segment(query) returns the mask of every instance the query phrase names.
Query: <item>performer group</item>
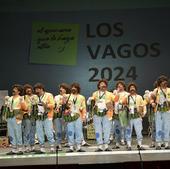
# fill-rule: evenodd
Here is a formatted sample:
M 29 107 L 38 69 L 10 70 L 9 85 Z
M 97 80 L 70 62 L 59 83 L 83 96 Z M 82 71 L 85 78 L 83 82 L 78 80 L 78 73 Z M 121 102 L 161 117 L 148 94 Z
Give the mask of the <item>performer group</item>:
M 95 136 L 97 147 L 95 151 L 97 152 L 106 151 L 112 151 L 112 149 L 118 149 L 122 146 L 125 146 L 128 151 L 132 150 L 132 139 L 133 127 L 136 135 L 137 145 L 138 150 L 145 150 L 142 144 L 143 137 L 142 132 L 143 127 L 142 120 L 144 116 L 147 116 L 149 124 L 149 133 L 151 136 L 150 143 L 150 147 L 158 150 L 163 149 L 170 149 L 169 143 L 170 135 L 170 89 L 168 86 L 168 77 L 162 75 L 157 78 L 152 91 L 146 90 L 143 96 L 138 94 L 138 88 L 136 84 L 132 82 L 126 85 L 124 81 L 119 81 L 117 82 L 113 91 L 108 91 L 108 83 L 105 79 L 101 79 L 98 83 L 96 89 L 86 101 L 85 97 L 81 94 L 81 85 L 75 82 L 70 85 L 63 83 L 58 86 L 59 92 L 56 96 L 46 91 L 44 85 L 40 83 L 36 83 L 33 87 L 29 84 L 21 85 L 15 83 L 12 87 L 12 96 L 6 96 L 4 99 L 4 104 L 1 109 L 1 117 L 7 121 L 7 133 L 11 147 L 11 151 L 6 154 L 9 155 L 20 155 L 33 152 L 37 154 L 46 153 L 47 149 L 45 145 L 46 139 L 49 144 L 48 148 L 52 154 L 63 149 L 62 141 L 63 139 L 67 140 L 68 146 L 67 152 L 84 152 L 83 145 L 90 146 L 84 139 L 83 124 L 87 121 L 89 117 L 92 117 L 95 131 Z M 115 142 L 114 148 L 110 146 L 111 138 L 113 138 Z M 35 147 L 35 140 L 38 139 L 39 147 L 37 150 Z

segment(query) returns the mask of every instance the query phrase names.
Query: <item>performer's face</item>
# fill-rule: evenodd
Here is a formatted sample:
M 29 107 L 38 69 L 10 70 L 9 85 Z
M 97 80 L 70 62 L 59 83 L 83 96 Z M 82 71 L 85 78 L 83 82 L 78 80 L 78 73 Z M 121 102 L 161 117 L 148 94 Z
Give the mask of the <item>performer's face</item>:
M 120 82 L 117 87 L 117 90 L 120 91 L 124 91 L 124 87 Z
M 20 91 L 15 87 L 12 89 L 12 95 L 14 96 L 15 95 L 19 95 Z
M 59 90 L 59 91 L 61 95 L 66 93 L 66 91 L 62 86 Z
M 41 96 L 43 93 L 43 89 L 37 88 L 36 87 L 35 92 L 38 96 Z
M 77 88 L 73 86 L 71 89 L 71 91 L 73 94 L 77 94 L 78 92 Z
M 131 86 L 130 88 L 130 92 L 131 94 L 135 94 L 136 93 L 136 89 L 135 86 Z
M 164 82 L 161 82 L 160 86 L 163 88 L 167 88 L 168 86 L 168 82 L 166 81 L 162 81 Z
M 103 82 L 101 82 L 99 86 L 99 89 L 102 91 L 106 91 L 107 89 L 107 87 L 105 83 Z
M 27 96 L 28 95 L 32 95 L 32 89 L 31 88 L 27 88 L 26 91 Z

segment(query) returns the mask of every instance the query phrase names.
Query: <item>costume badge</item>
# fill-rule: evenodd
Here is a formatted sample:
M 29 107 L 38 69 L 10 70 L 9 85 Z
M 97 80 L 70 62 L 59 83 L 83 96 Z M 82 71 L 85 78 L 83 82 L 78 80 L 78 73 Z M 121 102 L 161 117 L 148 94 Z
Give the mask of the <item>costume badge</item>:
M 105 99 L 101 99 L 97 101 L 97 106 L 99 110 L 99 112 L 101 112 L 105 109 L 107 109 Z

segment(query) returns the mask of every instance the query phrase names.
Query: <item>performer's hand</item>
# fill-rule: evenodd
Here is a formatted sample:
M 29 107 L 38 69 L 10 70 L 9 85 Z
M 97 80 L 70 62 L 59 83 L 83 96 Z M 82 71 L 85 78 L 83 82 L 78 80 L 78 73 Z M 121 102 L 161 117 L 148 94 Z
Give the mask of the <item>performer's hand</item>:
M 154 103 L 151 103 L 152 107 L 155 108 L 156 107 L 156 103 L 152 102 Z
M 83 123 L 86 123 L 86 117 L 84 115 L 82 118 Z

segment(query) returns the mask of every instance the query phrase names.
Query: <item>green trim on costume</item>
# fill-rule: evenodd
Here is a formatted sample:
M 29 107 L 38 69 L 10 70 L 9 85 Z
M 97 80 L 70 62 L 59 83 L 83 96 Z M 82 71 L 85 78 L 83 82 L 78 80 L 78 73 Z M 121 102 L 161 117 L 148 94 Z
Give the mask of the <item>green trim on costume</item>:
M 77 120 L 80 116 L 77 112 L 74 116 L 71 116 L 71 114 L 67 115 L 64 115 L 63 118 L 65 122 L 72 122 Z
M 138 112 L 133 113 L 135 114 L 129 114 L 129 119 L 132 120 L 130 119 L 135 119 L 140 118 L 140 116 Z
M 53 119 L 60 118 L 62 118 L 62 112 L 58 112 L 54 111 L 54 114 Z
M 162 105 L 164 106 L 158 105 L 157 110 L 157 111 L 162 112 L 166 112 L 170 110 L 170 107 L 167 105 Z

